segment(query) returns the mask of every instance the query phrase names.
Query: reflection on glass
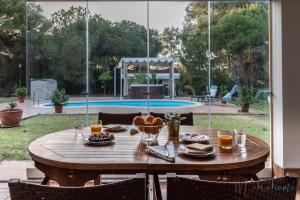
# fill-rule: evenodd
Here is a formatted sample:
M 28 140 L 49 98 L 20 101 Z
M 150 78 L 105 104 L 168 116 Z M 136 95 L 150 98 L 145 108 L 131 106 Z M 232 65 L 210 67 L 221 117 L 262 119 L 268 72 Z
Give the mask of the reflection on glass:
M 268 22 L 268 12 L 269 6 L 267 1 L 254 2 L 250 1 L 242 2 L 215 1 L 210 3 L 211 8 L 209 13 L 207 2 L 162 1 L 150 1 L 148 14 L 146 1 L 112 2 L 105 1 L 97 2 L 39 2 L 27 2 L 26 53 L 26 74 L 25 70 L 25 58 L 18 58 L 23 65 L 19 68 L 19 60 L 14 61 L 16 69 L 3 71 L 5 79 L 0 89 L 0 93 L 13 93 L 16 83 L 27 87 L 29 102 L 25 107 L 32 114 L 40 113 L 49 115 L 39 115 L 25 120 L 20 126 L 27 140 L 22 140 L 20 148 L 11 147 L 20 153 L 33 140 L 40 136 L 53 132 L 73 128 L 74 122 L 86 120 L 86 112 L 91 121 L 97 121 L 97 113 L 101 110 L 105 112 L 119 112 L 122 105 L 122 112 L 147 112 L 146 100 L 149 87 L 151 111 L 159 113 L 172 112 L 182 113 L 193 112 L 194 125 L 208 128 L 210 121 L 212 127 L 222 130 L 247 129 L 248 134 L 257 136 L 269 142 L 269 103 Z M 60 89 L 65 88 L 71 102 L 77 103 L 65 105 L 63 112 L 68 115 L 52 115 L 54 109 L 51 103 L 51 94 L 56 87 Z M 29 156 L 21 153 L 14 155 L 2 147 L 4 159 L 28 159 Z M 11 63 L 1 63 L 1 68 L 10 69 Z M 147 16 L 149 16 L 149 40 L 147 36 Z M 147 54 L 149 45 L 149 74 Z M 211 95 L 211 109 L 207 106 Z M 26 48 L 21 42 L 19 47 Z M 41 128 L 47 123 L 47 129 Z M 210 35 L 210 42 L 210 52 L 208 40 Z M 210 71 L 209 69 L 208 56 L 210 60 Z M 250 113 L 242 113 L 248 109 Z M 207 117 L 212 113 L 211 120 Z M 7 138 L 0 139 L 8 142 Z M 87 110 L 86 100 L 89 105 Z M 110 105 L 105 104 L 109 100 Z

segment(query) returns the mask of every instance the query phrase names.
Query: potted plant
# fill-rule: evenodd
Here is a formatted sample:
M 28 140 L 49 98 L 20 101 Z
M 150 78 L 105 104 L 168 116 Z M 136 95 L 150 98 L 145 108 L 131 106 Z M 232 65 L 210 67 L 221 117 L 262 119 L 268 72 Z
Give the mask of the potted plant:
M 20 103 L 24 103 L 25 98 L 26 94 L 26 88 L 24 87 L 19 87 L 17 88 L 16 88 L 15 92 L 18 98 L 19 102 Z
M 224 96 L 229 92 L 227 86 L 225 85 L 221 85 L 220 87 L 219 98 L 222 104 L 226 104 L 227 103 L 226 99 L 223 99 Z
M 11 103 L 8 103 L 8 107 L 5 109 L 0 111 L 0 115 L 1 125 L 3 127 L 14 127 L 19 126 L 19 124 L 22 118 L 23 110 L 21 109 L 17 109 L 17 103 L 13 102 L 9 102 Z
M 250 104 L 252 104 L 254 101 L 252 89 L 248 88 L 250 87 L 242 86 L 244 87 L 241 87 L 238 93 L 238 102 L 241 107 L 241 108 L 240 112 L 249 112 L 249 108 Z
M 62 113 L 63 107 L 63 105 L 67 103 L 69 99 L 69 97 L 70 96 L 66 95 L 65 89 L 60 89 L 62 90 L 57 89 L 55 90 L 54 90 L 51 96 L 51 100 L 55 108 L 55 113 Z
M 168 136 L 169 138 L 173 138 L 178 139 L 179 137 L 180 122 L 185 119 L 185 117 L 181 117 L 181 115 L 176 113 L 170 112 L 165 114 L 165 119 L 167 123 L 168 129 Z

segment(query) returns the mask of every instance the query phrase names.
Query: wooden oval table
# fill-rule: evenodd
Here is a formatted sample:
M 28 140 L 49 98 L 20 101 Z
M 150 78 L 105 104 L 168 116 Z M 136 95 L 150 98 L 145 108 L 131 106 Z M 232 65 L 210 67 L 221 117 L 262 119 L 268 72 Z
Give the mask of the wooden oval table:
M 44 173 L 46 177 L 56 181 L 62 186 L 80 186 L 89 180 L 93 180 L 100 174 L 133 174 L 137 173 L 158 174 L 174 173 L 196 175 L 207 178 L 216 177 L 226 178 L 226 180 L 233 178 L 243 178 L 250 179 L 251 177 L 255 179 L 257 173 L 263 169 L 269 154 L 269 145 L 263 141 L 253 136 L 247 135 L 246 147 L 242 149 L 234 147 L 232 151 L 223 151 L 218 147 L 217 140 L 217 133 L 216 129 L 205 129 L 192 126 L 181 126 L 181 132 L 205 134 L 210 137 L 210 143 L 214 146 L 216 153 L 214 157 L 208 158 L 193 158 L 178 154 L 177 150 L 179 143 L 174 141 L 176 159 L 174 163 L 169 162 L 145 153 L 146 145 L 140 142 L 140 134 L 130 135 L 129 131 L 131 127 L 128 127 L 128 132 L 115 133 L 114 145 L 98 147 L 83 145 L 86 141 L 81 137 L 76 137 L 73 129 L 61 131 L 47 135 L 37 139 L 30 144 L 29 151 L 32 158 L 35 162 L 35 166 Z M 161 145 L 165 144 L 168 140 L 166 127 L 164 127 L 161 132 L 158 138 L 158 143 Z

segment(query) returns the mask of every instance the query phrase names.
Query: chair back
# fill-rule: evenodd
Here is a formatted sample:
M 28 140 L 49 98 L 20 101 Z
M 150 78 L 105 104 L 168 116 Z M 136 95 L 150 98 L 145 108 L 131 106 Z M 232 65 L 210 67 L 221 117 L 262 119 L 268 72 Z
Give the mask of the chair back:
M 194 125 L 193 120 L 193 113 L 191 112 L 189 113 L 180 113 L 182 117 L 185 117 L 185 119 L 181 121 L 181 125 L 188 125 L 192 126 Z M 163 119 L 165 119 L 165 115 L 164 113 L 160 113 L 150 112 L 150 115 L 154 117 L 159 117 Z
M 195 200 L 295 200 L 296 196 L 297 184 L 297 178 L 287 176 L 280 178 L 265 180 L 249 182 L 216 182 L 212 181 L 196 180 L 178 177 L 169 174 L 167 182 L 167 200 L 180 200 L 184 199 Z
M 14 179 L 9 181 L 9 187 L 11 200 L 22 200 L 26 199 L 35 200 L 62 200 L 60 199 L 67 200 L 124 200 L 146 200 L 146 179 L 144 174 L 136 178 L 124 181 L 99 186 L 89 187 L 54 187 L 20 182 L 19 179 Z
M 139 116 L 143 115 L 142 114 L 141 112 L 137 113 L 131 113 L 119 114 L 105 113 L 99 112 L 98 116 L 98 120 L 102 120 L 102 124 L 104 125 L 111 124 L 118 124 L 131 125 L 133 121 L 134 117 Z

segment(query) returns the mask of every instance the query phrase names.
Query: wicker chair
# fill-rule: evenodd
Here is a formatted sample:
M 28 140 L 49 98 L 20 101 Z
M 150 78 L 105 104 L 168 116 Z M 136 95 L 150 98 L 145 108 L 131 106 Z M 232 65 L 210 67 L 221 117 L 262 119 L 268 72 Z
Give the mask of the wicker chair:
M 195 200 L 295 200 L 296 196 L 297 184 L 297 177 L 286 176 L 281 178 L 249 182 L 217 182 L 200 180 L 196 180 L 178 177 L 174 174 L 168 174 L 167 187 L 167 200 L 180 200 L 184 199 Z
M 181 121 L 181 125 L 188 125 L 192 126 L 194 125 L 193 120 L 193 113 L 191 112 L 189 113 L 181 113 L 181 116 L 186 117 L 186 119 Z M 159 117 L 163 119 L 165 119 L 165 114 L 163 113 L 158 113 L 150 112 L 150 116 L 151 115 L 155 117 Z
M 20 182 L 19 179 L 13 179 L 9 181 L 9 185 L 11 200 L 26 200 L 24 199 L 33 200 L 63 200 L 110 200 L 141 200 L 146 199 L 146 179 L 145 174 L 139 174 L 136 178 L 105 185 L 90 187 L 53 187 L 41 185 Z
M 134 118 L 134 117 L 139 116 L 143 115 L 142 114 L 141 112 L 137 113 L 133 113 L 119 114 L 105 113 L 99 112 L 98 116 L 98 120 L 102 120 L 103 125 L 112 124 L 118 124 L 131 125 Z

